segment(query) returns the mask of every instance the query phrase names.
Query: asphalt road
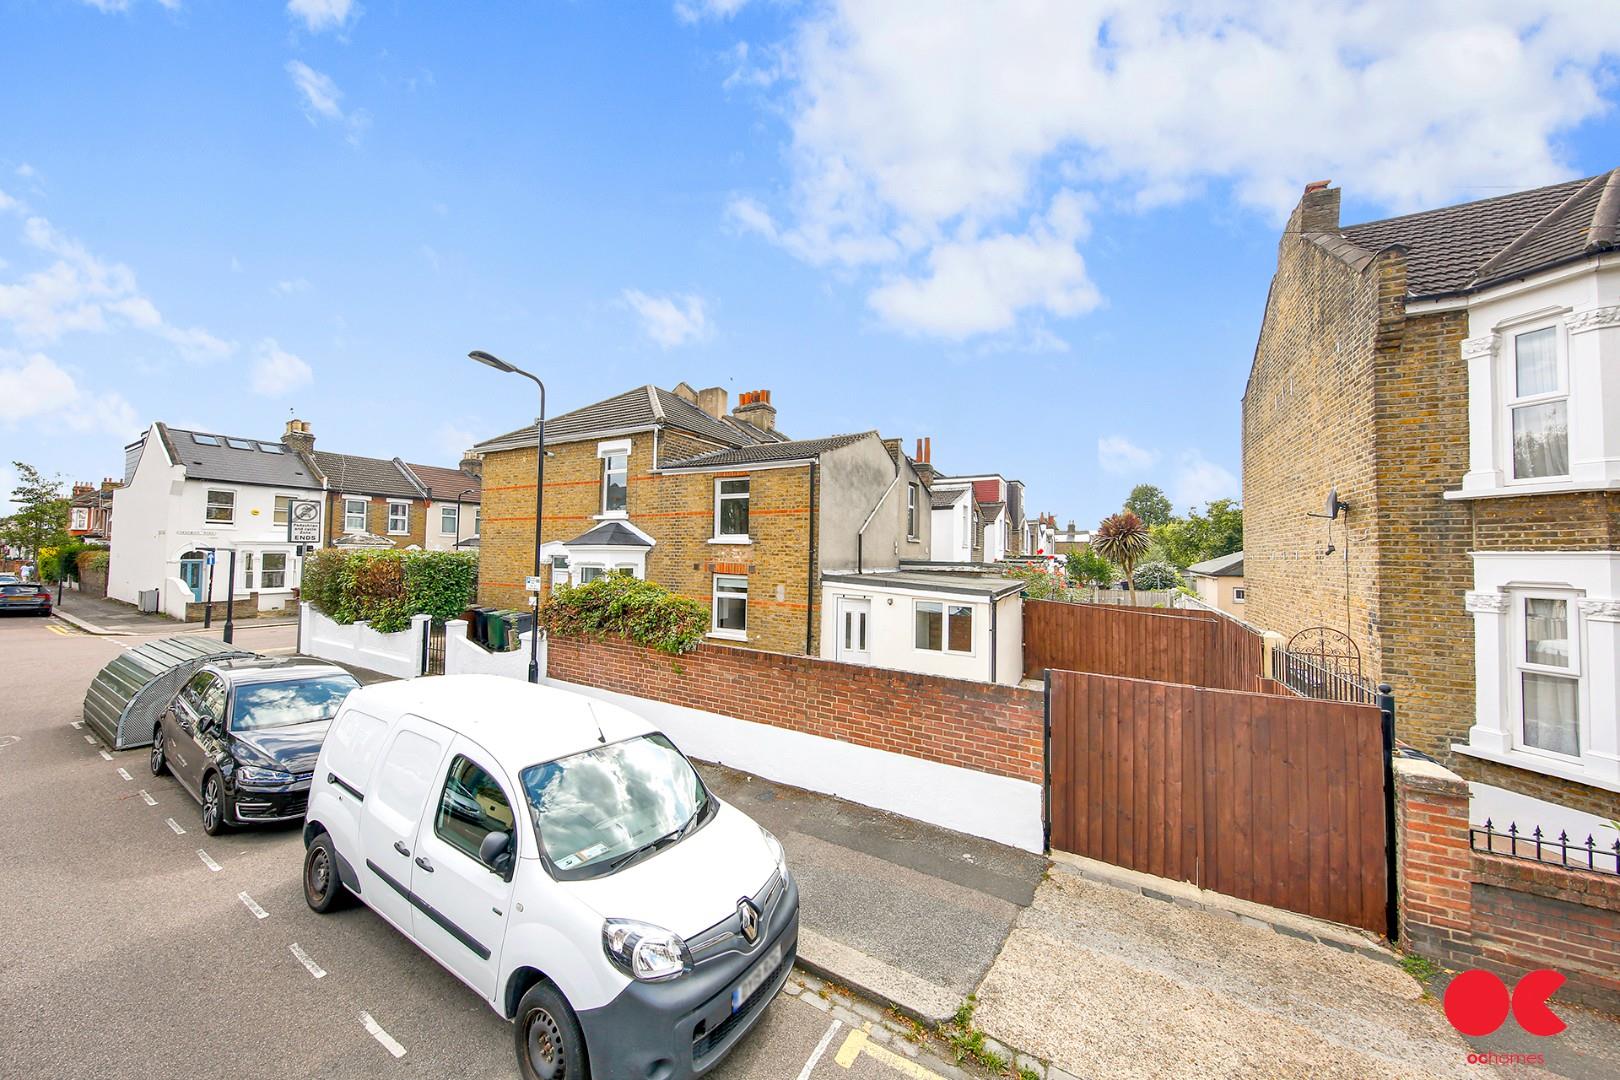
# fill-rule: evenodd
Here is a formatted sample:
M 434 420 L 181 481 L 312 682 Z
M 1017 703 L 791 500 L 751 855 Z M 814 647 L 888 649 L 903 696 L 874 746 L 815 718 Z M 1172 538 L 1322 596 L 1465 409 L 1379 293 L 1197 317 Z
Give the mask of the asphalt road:
M 333 1076 L 516 1077 L 510 1026 L 410 942 L 361 906 L 324 918 L 307 910 L 300 891 L 302 845 L 297 827 L 204 836 L 196 802 L 169 777 L 152 778 L 144 751 L 107 752 L 78 724 L 84 690 L 101 665 L 144 636 L 92 637 L 51 619 L 0 618 L 0 803 L 5 871 L 0 877 L 0 1041 L 7 1059 L 0 1072 L 39 1077 L 134 1076 Z M 798 985 L 778 997 L 753 1032 L 712 1076 L 729 1080 L 782 1077 L 788 1080 L 869 1080 L 958 1075 L 925 1051 L 921 1063 L 886 1047 L 882 1029 L 868 1042 L 856 1016 Z M 237 642 L 264 651 L 292 651 L 294 627 L 239 627 Z

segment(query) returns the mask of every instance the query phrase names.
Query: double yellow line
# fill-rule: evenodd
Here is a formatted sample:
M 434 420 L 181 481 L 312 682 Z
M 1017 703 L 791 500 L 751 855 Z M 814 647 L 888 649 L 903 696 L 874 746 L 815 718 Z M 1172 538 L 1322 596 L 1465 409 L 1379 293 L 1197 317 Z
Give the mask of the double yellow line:
M 860 1055 L 864 1054 L 900 1073 L 918 1080 L 945 1080 L 940 1075 L 912 1060 L 870 1040 L 867 1025 L 860 1029 L 852 1029 L 833 1059 L 836 1064 L 846 1069 L 851 1068 Z

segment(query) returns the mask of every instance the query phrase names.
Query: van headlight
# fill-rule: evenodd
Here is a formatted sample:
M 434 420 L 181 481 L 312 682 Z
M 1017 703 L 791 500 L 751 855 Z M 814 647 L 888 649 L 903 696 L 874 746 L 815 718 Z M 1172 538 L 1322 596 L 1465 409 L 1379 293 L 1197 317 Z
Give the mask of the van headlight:
M 671 979 L 683 973 L 690 964 L 690 955 L 681 936 L 656 926 L 633 920 L 610 919 L 605 921 L 603 929 L 603 947 L 608 958 L 621 970 L 639 980 L 653 982 Z

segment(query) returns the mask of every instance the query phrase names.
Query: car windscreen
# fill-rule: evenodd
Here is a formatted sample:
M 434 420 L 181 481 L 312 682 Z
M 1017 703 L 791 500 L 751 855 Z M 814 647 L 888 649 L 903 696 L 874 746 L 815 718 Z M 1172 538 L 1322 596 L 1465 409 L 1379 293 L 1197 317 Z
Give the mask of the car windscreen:
M 235 688 L 229 728 L 234 731 L 248 731 L 330 719 L 336 714 L 343 701 L 359 684 L 351 675 L 343 674 L 240 685 Z
M 7 595 L 31 595 L 44 591 L 43 586 L 32 583 L 10 583 L 0 585 L 0 593 Z
M 705 821 L 715 804 L 692 766 L 664 735 L 652 734 L 610 744 L 523 770 L 521 778 L 545 854 L 558 877 L 579 878 L 609 873 L 682 837 Z

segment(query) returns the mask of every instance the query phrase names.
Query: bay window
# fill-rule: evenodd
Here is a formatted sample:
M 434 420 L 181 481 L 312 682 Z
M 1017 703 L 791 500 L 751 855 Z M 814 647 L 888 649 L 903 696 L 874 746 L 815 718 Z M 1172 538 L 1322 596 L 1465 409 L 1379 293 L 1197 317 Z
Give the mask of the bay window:
M 1522 593 L 1516 596 L 1521 622 L 1522 637 L 1517 653 L 1520 737 L 1523 747 L 1577 758 L 1581 755 L 1578 706 L 1579 672 L 1573 597 L 1566 595 Z
M 261 588 L 266 590 L 286 588 L 287 552 L 264 552 L 261 559 Z

